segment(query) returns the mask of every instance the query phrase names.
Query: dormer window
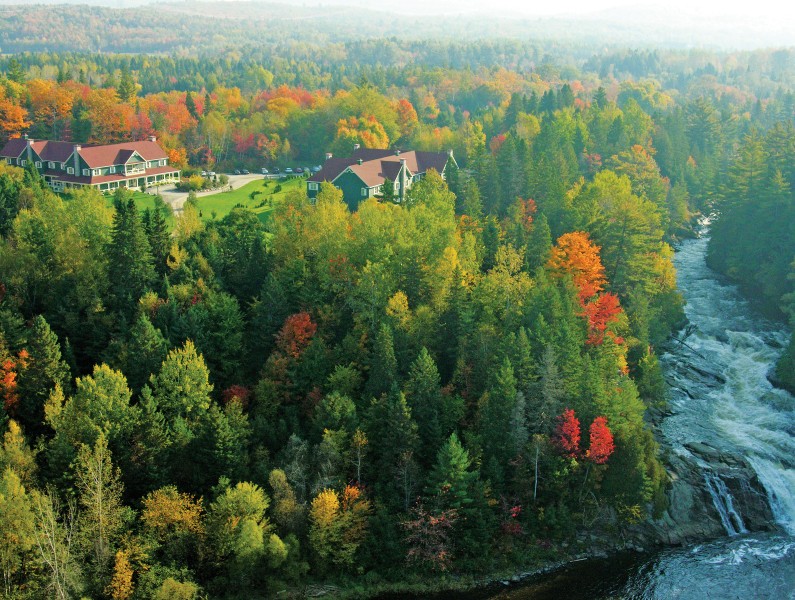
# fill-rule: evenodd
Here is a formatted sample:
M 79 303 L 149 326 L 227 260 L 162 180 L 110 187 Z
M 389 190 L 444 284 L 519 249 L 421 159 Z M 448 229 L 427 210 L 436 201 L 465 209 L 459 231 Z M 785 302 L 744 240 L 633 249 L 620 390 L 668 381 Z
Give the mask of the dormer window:
M 89 169 L 83 169 L 82 172 L 83 176 L 89 176 Z
M 67 173 L 70 174 L 74 174 L 74 168 L 72 167 L 68 167 L 67 169 Z
M 49 161 L 48 164 L 48 168 L 50 169 L 54 169 L 55 167 L 55 163 L 53 161 Z
M 42 167 L 42 163 L 41 161 L 37 161 L 36 160 L 35 165 L 37 169 L 41 169 Z

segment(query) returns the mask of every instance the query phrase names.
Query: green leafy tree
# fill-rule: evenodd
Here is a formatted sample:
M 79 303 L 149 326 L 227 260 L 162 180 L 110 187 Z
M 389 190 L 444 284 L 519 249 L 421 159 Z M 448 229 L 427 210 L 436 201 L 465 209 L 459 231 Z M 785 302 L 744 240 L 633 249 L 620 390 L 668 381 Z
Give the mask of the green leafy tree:
M 123 487 L 121 483 L 119 471 L 113 466 L 106 438 L 101 434 L 92 448 L 83 444 L 78 454 L 76 470 L 76 482 L 82 509 L 79 520 L 79 528 L 81 544 L 94 574 L 92 581 L 103 589 L 109 584 L 112 573 L 112 562 L 124 525 L 126 510 L 121 501 Z
M 10 468 L 5 468 L 0 483 L 0 566 L 3 572 L 4 597 L 11 598 L 21 582 L 17 575 L 34 544 L 34 517 L 31 501 L 18 475 Z

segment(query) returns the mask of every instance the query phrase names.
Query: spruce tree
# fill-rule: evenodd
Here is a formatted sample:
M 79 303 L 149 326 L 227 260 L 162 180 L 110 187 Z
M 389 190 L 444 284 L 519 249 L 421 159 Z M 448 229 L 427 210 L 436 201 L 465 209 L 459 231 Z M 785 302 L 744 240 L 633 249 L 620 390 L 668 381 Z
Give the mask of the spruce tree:
M 382 394 L 389 393 L 397 381 L 398 367 L 395 355 L 392 331 L 388 324 L 382 324 L 375 339 L 371 356 L 369 378 L 366 387 L 366 392 L 369 397 L 378 397 Z
M 117 92 L 121 101 L 128 102 L 136 95 L 136 87 L 128 66 L 124 65 L 122 68 L 119 82 Z
M 126 190 L 120 189 L 116 193 L 114 200 L 116 211 L 114 216 L 112 237 L 108 250 L 108 277 L 117 310 L 127 314 L 132 313 L 138 300 L 155 282 L 155 272 L 153 266 L 150 245 L 133 199 Z
M 442 430 L 443 416 L 443 401 L 440 384 L 440 377 L 435 363 L 427 349 L 423 347 L 419 355 L 410 368 L 405 390 L 407 400 L 412 410 L 412 414 L 418 425 L 418 432 L 421 443 L 418 453 L 418 459 L 421 465 L 429 466 L 442 442 L 446 433 Z
M 58 338 L 42 315 L 34 317 L 32 329 L 27 334 L 28 342 L 24 349 L 28 354 L 27 367 L 20 372 L 19 377 L 18 390 L 20 399 L 18 409 L 13 416 L 19 420 L 28 435 L 35 435 L 41 432 L 44 419 L 44 405 L 52 389 L 57 385 L 66 386 L 70 378 L 69 369 L 62 357 Z

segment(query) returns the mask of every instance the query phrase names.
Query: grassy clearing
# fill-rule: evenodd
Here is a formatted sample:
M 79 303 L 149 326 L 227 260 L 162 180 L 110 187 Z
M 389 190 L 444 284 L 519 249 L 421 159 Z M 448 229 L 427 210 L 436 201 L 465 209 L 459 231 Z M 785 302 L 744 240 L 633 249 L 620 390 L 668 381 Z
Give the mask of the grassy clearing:
M 275 204 L 282 199 L 289 192 L 296 189 L 301 190 L 305 189 L 305 178 L 297 178 L 277 180 L 255 180 L 235 190 L 199 197 L 197 203 L 202 220 L 220 219 L 229 213 L 235 206 L 241 205 L 255 213 L 263 223 L 267 222 Z M 273 192 L 279 184 L 282 189 L 278 192 Z
M 133 197 L 136 206 L 139 212 L 143 212 L 147 209 L 153 210 L 155 207 L 155 196 L 135 190 L 129 190 Z M 173 229 L 175 225 L 175 220 L 172 212 L 170 210 L 166 217 L 166 222 L 170 230 Z M 113 208 L 114 204 L 113 195 L 105 195 L 105 201 L 108 207 Z

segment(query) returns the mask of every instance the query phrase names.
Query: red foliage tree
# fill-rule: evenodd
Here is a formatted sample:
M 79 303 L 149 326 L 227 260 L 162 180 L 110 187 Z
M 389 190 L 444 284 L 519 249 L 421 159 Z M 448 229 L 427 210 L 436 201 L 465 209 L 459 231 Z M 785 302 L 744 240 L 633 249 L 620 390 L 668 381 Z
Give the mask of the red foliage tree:
M 287 317 L 282 328 L 276 336 L 277 348 L 284 354 L 297 360 L 310 342 L 312 337 L 317 330 L 317 326 L 313 323 L 309 314 L 305 312 L 301 312 Z
M 579 420 L 576 418 L 574 410 L 570 409 L 565 409 L 562 415 L 558 416 L 558 424 L 553 439 L 553 443 L 563 455 L 572 458 L 576 458 L 580 453 L 580 448 L 579 446 L 581 433 Z
M 251 394 L 250 390 L 243 386 L 239 385 L 233 385 L 222 392 L 222 399 L 225 404 L 229 404 L 231 402 L 238 402 L 244 409 L 247 405 Z
M 587 340 L 587 343 L 591 345 L 598 345 L 603 343 L 606 333 L 608 337 L 615 337 L 609 332 L 605 332 L 609 323 L 617 321 L 619 316 L 622 312 L 617 295 L 612 293 L 605 293 L 584 305 L 585 315 L 588 321 L 589 332 Z
M 600 416 L 594 420 L 590 427 L 590 447 L 587 454 L 588 459 L 595 464 L 605 464 L 615 448 L 613 440 L 613 436 L 607 425 L 606 417 Z

